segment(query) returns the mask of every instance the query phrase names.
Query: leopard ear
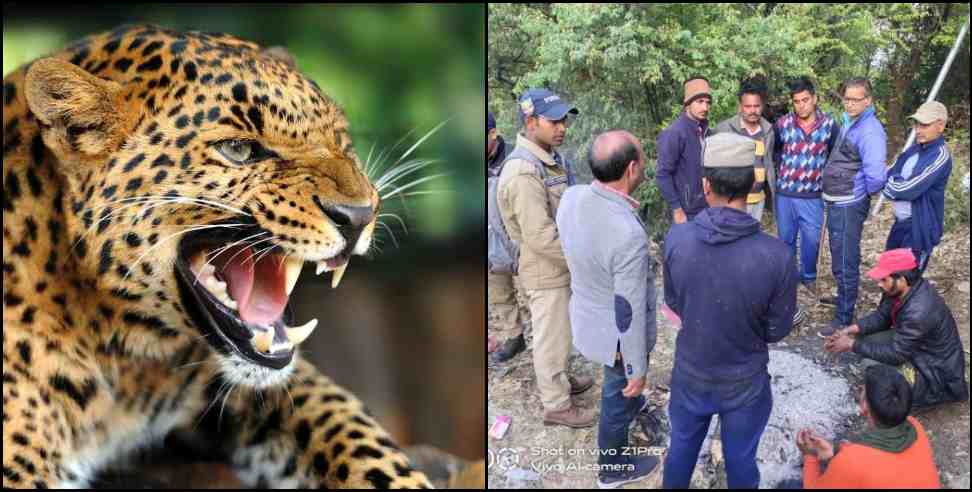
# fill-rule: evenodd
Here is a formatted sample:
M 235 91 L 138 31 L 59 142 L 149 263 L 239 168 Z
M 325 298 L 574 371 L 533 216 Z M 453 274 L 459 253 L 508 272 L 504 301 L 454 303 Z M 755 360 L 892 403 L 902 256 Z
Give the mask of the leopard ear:
M 273 46 L 263 50 L 262 54 L 268 57 L 282 62 L 289 67 L 296 70 L 297 68 L 295 59 L 283 46 Z
M 65 162 L 69 156 L 96 156 L 113 150 L 120 143 L 124 119 L 127 115 L 122 107 L 121 86 L 116 82 L 101 79 L 66 61 L 54 58 L 46 58 L 35 61 L 30 67 L 25 77 L 25 96 L 29 107 L 44 129 L 44 143 Z

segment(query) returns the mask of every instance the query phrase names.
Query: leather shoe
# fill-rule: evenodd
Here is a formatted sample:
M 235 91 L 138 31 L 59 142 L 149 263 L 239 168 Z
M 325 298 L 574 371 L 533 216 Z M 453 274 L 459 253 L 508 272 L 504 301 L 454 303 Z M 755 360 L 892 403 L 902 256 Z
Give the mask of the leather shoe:
M 586 428 L 594 426 L 598 420 L 593 412 L 585 410 L 580 407 L 571 404 L 567 409 L 559 411 L 546 411 L 544 414 L 544 425 L 548 426 L 555 425 L 563 425 L 572 428 Z

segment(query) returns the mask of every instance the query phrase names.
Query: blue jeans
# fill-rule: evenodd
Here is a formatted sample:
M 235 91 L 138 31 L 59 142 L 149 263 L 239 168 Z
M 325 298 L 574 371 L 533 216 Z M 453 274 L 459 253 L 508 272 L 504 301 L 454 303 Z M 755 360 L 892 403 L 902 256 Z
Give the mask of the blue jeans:
M 805 283 L 814 281 L 817 277 L 817 265 L 824 215 L 824 206 L 821 198 L 798 198 L 778 195 L 776 202 L 776 218 L 779 236 L 790 248 L 796 258 L 797 252 L 797 241 L 799 233 L 800 243 L 798 265 L 801 281 Z
M 843 206 L 837 206 L 827 203 L 828 219 L 827 223 L 832 261 L 832 270 L 838 289 L 837 306 L 834 320 L 845 326 L 852 324 L 859 291 L 861 254 L 860 247 L 863 225 L 870 211 L 870 196 L 855 204 Z
M 670 405 L 669 409 L 671 424 L 671 445 L 665 462 L 663 488 L 688 488 L 696 464 L 701 446 L 709 430 L 712 416 L 718 414 L 721 422 L 721 436 L 726 464 L 726 471 L 729 488 L 758 488 L 760 480 L 760 473 L 756 461 L 756 455 L 761 437 L 769 420 L 773 404 L 769 374 L 765 371 L 747 380 L 729 383 L 704 382 L 687 376 L 680 376 L 676 368 L 672 376 Z
M 921 272 L 925 271 L 933 249 L 928 251 L 923 251 L 917 248 L 912 240 L 912 230 L 913 224 L 911 218 L 904 220 L 896 220 L 889 234 L 886 245 L 886 250 L 902 248 L 907 248 L 912 249 Z
M 641 395 L 635 398 L 626 398 L 622 395 L 622 391 L 628 383 L 624 370 L 623 361 L 616 361 L 614 367 L 604 367 L 604 375 L 598 433 L 599 465 L 629 465 L 630 455 L 625 449 L 628 445 L 628 430 L 631 423 L 645 404 L 645 397 Z

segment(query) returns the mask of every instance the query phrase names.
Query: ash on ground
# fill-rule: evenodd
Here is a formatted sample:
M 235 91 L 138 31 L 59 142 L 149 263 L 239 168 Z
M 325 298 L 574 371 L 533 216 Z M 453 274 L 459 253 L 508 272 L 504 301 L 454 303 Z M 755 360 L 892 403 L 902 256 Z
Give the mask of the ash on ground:
M 843 377 L 838 374 L 831 374 L 814 361 L 797 354 L 771 349 L 768 369 L 772 379 L 773 407 L 769 422 L 762 437 L 757 454 L 757 461 L 761 475 L 760 488 L 773 488 L 785 479 L 800 479 L 802 475 L 802 457 L 795 443 L 796 433 L 801 429 L 809 427 L 831 441 L 847 432 L 849 423 L 857 410 L 851 388 Z M 725 487 L 724 462 L 719 434 L 718 417 L 714 417 L 700 455 L 693 482 L 694 486 L 707 487 Z

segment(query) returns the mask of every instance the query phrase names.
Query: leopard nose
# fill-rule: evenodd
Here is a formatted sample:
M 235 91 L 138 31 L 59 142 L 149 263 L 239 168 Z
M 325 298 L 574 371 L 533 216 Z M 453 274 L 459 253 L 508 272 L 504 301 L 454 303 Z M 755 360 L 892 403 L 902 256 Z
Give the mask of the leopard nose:
M 372 208 L 367 206 L 332 205 L 322 203 L 316 196 L 314 199 L 315 203 L 337 228 L 341 235 L 345 237 L 347 245 L 343 253 L 350 255 L 350 251 L 354 248 L 362 232 L 366 226 L 374 220 L 374 212 Z

